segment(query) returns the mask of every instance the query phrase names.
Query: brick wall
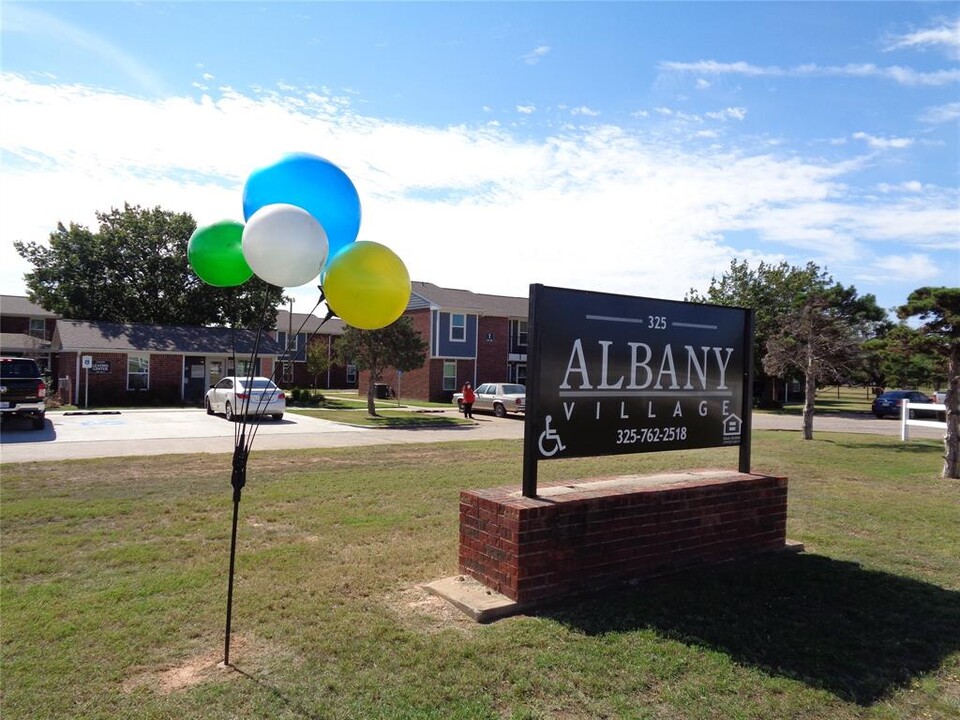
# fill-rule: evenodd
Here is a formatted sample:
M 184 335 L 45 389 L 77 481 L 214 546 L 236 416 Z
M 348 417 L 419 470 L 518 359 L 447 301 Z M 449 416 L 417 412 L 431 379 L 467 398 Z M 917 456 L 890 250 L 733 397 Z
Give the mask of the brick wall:
M 72 403 L 76 397 L 81 407 L 86 400 L 91 407 L 114 405 L 148 404 L 156 402 L 175 403 L 180 401 L 182 393 L 182 355 L 150 354 L 149 391 L 131 391 L 127 389 L 127 353 L 82 352 L 82 355 L 90 355 L 95 363 L 108 362 L 110 370 L 105 373 L 90 371 L 88 388 L 88 372 L 81 367 L 77 376 L 77 353 L 67 352 L 59 354 L 56 369 L 58 377 L 69 377 L 74 393 L 72 398 L 62 398 L 64 402 Z
M 400 398 L 427 400 L 437 402 L 447 402 L 451 400 L 452 391 L 443 391 L 442 387 L 443 359 L 431 359 L 428 354 L 423 367 L 405 372 L 400 380 Z M 430 339 L 430 310 L 425 310 L 407 312 L 405 316 L 410 318 L 414 329 L 428 344 Z M 381 381 L 389 385 L 397 392 L 397 379 L 396 370 L 392 367 L 385 369 Z M 359 373 L 358 394 L 365 398 L 369 386 L 370 372 Z M 462 366 L 458 361 L 458 372 Z
M 183 381 L 182 377 L 183 369 L 183 355 L 166 355 L 150 354 L 150 383 L 149 396 L 168 403 L 176 403 L 181 399 Z
M 633 476 L 540 486 L 538 499 L 521 497 L 518 486 L 461 492 L 460 500 L 459 570 L 518 603 L 534 603 L 572 593 L 592 591 L 632 580 L 641 579 L 784 547 L 786 539 L 787 478 L 705 470 L 645 477 Z
M 307 370 L 307 361 L 302 359 L 292 361 L 293 373 L 292 380 L 287 381 L 284 377 L 282 368 L 278 369 L 274 380 L 284 388 L 347 389 L 356 389 L 357 382 L 347 383 L 346 368 L 333 362 L 335 355 L 335 344 L 338 337 L 326 334 L 318 334 L 308 339 L 309 347 L 321 346 L 323 353 L 328 353 L 331 359 L 331 365 L 329 369 L 315 376 Z M 277 333 L 273 332 L 272 337 L 276 340 Z
M 476 383 L 493 382 L 503 382 L 508 380 L 507 358 L 509 353 L 509 322 L 507 318 L 480 316 L 478 326 L 477 369 Z
M 77 376 L 77 353 L 60 353 L 57 375 L 70 377 L 71 384 L 74 390 L 74 396 L 82 407 L 87 399 L 90 406 L 124 403 L 127 395 L 126 387 L 127 355 L 123 353 L 103 353 L 87 352 L 82 355 L 90 355 L 95 363 L 108 362 L 110 369 L 107 373 L 89 373 L 81 367 Z M 73 402 L 73 399 L 64 399 L 65 402 Z

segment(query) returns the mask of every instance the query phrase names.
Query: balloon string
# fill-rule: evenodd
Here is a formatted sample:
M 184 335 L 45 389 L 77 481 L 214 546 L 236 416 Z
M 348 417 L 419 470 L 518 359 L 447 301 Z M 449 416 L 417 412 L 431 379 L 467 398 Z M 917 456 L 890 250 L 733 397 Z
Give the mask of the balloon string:
M 295 335 L 300 335 L 303 331 L 310 319 L 314 317 L 314 313 L 320 305 L 326 299 L 323 290 L 319 285 L 320 295 L 317 301 L 313 307 L 304 317 Z M 321 328 L 327 321 L 336 316 L 334 312 L 328 309 L 327 315 L 306 338 L 303 346 L 305 352 L 308 347 L 310 342 L 315 338 Z M 281 363 L 285 361 L 290 354 L 290 340 L 288 339 L 287 343 L 278 359 L 270 378 L 274 383 Z M 290 362 L 294 361 L 296 357 L 289 357 Z
M 237 292 L 229 292 L 228 300 L 232 299 L 231 335 L 231 362 L 234 369 L 234 375 L 236 375 L 237 359 L 237 330 L 236 326 L 239 319 Z M 234 442 L 235 452 L 241 443 L 241 425 L 234 423 Z
M 247 437 L 243 460 L 244 466 L 261 422 L 262 416 L 259 412 L 262 407 L 263 399 L 263 393 L 261 393 L 252 420 L 248 420 L 250 404 L 250 399 L 253 393 L 253 381 L 255 370 L 255 365 L 259 355 L 259 349 L 266 321 L 269 302 L 270 290 L 269 285 L 265 285 L 264 290 L 263 302 L 260 314 L 261 321 L 258 325 L 254 343 L 249 362 L 248 391 L 244 404 L 244 410 L 242 422 L 244 428 L 252 424 L 252 428 Z M 277 370 L 274 366 L 270 381 L 273 382 L 273 376 Z
M 261 422 L 262 416 L 259 411 L 263 408 L 263 400 L 262 393 L 255 408 L 252 421 L 250 418 L 250 399 L 256 363 L 259 357 L 259 349 L 266 325 L 269 300 L 269 286 L 264 290 L 264 300 L 260 314 L 261 318 L 250 355 L 247 379 L 250 390 L 240 406 L 240 420 L 235 426 L 234 447 L 235 445 L 234 464 L 235 472 L 240 472 L 245 479 L 246 462 Z M 289 338 L 270 374 L 269 380 L 274 384 L 280 365 L 291 355 Z M 329 308 L 327 314 L 306 339 L 304 345 L 304 351 L 326 322 L 337 315 Z M 320 295 L 314 306 L 306 316 L 295 334 L 300 335 L 315 311 L 326 298 L 320 286 Z M 236 370 L 236 329 L 235 322 L 232 329 L 233 337 L 233 362 Z

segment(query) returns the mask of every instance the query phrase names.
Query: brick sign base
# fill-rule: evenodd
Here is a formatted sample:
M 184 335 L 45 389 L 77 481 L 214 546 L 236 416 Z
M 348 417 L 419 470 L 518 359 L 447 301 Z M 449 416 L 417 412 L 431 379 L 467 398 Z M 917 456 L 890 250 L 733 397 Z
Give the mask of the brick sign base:
M 570 594 L 588 592 L 619 584 L 786 547 L 787 478 L 719 470 L 702 470 L 647 476 L 627 476 L 579 481 L 565 484 L 541 484 L 536 498 L 524 498 L 515 487 L 460 492 L 459 571 L 521 605 L 536 604 Z

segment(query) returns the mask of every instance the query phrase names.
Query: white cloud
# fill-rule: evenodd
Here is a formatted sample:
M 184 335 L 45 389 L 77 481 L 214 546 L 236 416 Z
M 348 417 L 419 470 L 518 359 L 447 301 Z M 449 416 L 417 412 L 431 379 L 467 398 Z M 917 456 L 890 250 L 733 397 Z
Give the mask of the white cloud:
M 691 148 L 679 137 L 673 142 L 608 125 L 568 129 L 539 140 L 521 140 L 496 126 L 433 128 L 390 122 L 356 114 L 348 100 L 317 92 L 241 92 L 229 88 L 197 96 L 148 100 L 76 85 L 37 84 L 17 75 L 0 72 L 0 116 L 5 120 L 0 146 L 5 158 L 0 173 L 0 293 L 23 293 L 21 274 L 30 268 L 11 250 L 14 239 L 44 241 L 59 221 L 93 225 L 94 213 L 129 203 L 189 212 L 203 225 L 224 218 L 242 219 L 242 185 L 251 170 L 290 151 L 316 152 L 341 166 L 355 182 L 364 208 L 360 238 L 381 241 L 400 254 L 414 279 L 463 285 L 482 292 L 525 295 L 531 282 L 679 299 L 691 287 L 705 287 L 712 275 L 723 273 L 732 257 L 826 257 L 855 265 L 866 244 L 892 242 L 919 253 L 956 245 L 957 191 L 928 189 L 866 207 L 847 197 L 844 177 L 863 168 L 864 159 L 836 163 L 775 154 L 765 149 Z M 463 262 L 482 256 L 507 258 L 514 271 L 461 278 Z M 309 285 L 291 292 L 308 308 L 316 299 L 316 287 Z M 741 236 L 736 248 L 727 236 Z
M 775 66 L 757 66 L 742 61 L 731 63 L 722 63 L 711 59 L 694 62 L 676 62 L 666 61 L 659 63 L 658 67 L 662 70 L 705 75 L 723 75 L 730 74 L 751 77 L 829 77 L 833 76 L 854 77 L 873 77 L 890 80 L 907 86 L 939 86 L 960 82 L 960 69 L 940 70 L 929 72 L 921 72 L 902 66 L 879 67 L 873 64 L 849 64 L 842 66 L 819 66 L 815 64 L 809 64 L 786 68 Z
M 551 50 L 550 46 L 542 45 L 535 48 L 531 51 L 523 55 L 521 59 L 526 63 L 531 65 L 539 63 Z
M 516 111 L 521 114 L 529 115 L 534 113 L 536 109 L 535 105 L 532 104 L 528 105 L 516 105 Z
M 712 84 L 708 81 L 702 78 L 698 78 L 696 82 L 697 89 L 703 90 L 709 88 Z
M 747 109 L 740 107 L 729 107 L 723 110 L 714 112 L 706 112 L 706 118 L 714 119 L 724 121 L 729 119 L 744 120 L 747 114 Z
M 905 192 L 912 193 L 918 193 L 924 191 L 924 184 L 918 181 L 906 181 L 896 185 L 885 183 L 880 183 L 878 186 L 878 190 L 883 193 Z
M 694 62 L 684 62 L 664 61 L 659 63 L 658 68 L 665 70 L 713 75 L 734 74 L 748 76 L 759 76 L 782 75 L 786 72 L 775 66 L 762 67 L 753 65 L 742 61 L 731 63 L 724 63 L 713 60 L 702 60 Z
M 917 286 L 938 277 L 942 271 L 928 254 L 914 253 L 907 255 L 888 255 L 874 259 L 870 264 L 868 269 L 858 275 L 857 279 L 880 282 L 893 276 L 899 282 Z
M 596 117 L 600 115 L 600 112 L 592 109 L 586 106 L 580 106 L 571 109 L 570 111 L 571 115 L 578 116 Z
M 960 117 L 960 102 L 952 102 L 944 105 L 925 108 L 919 119 L 921 122 L 929 124 L 940 124 L 957 121 Z
M 871 148 L 882 149 L 900 149 L 907 148 L 914 144 L 914 139 L 910 138 L 884 138 L 873 136 L 864 132 L 856 132 L 851 136 L 855 139 L 865 141 Z
M 950 57 L 956 58 L 960 57 L 960 18 L 956 18 L 951 21 L 942 21 L 939 25 L 919 30 L 890 38 L 886 45 L 885 50 L 889 51 L 907 49 L 920 49 L 933 48 L 945 50 Z

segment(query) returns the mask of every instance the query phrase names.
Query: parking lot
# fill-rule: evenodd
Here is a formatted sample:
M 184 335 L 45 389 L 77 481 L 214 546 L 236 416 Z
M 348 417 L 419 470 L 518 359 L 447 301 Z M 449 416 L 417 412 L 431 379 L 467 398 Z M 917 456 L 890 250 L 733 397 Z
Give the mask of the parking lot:
M 174 410 L 128 410 L 88 414 L 48 412 L 44 430 L 32 430 L 28 421 L 17 419 L 4 420 L 0 432 L 0 463 L 177 453 L 228 453 L 232 451 L 237 424 L 226 421 L 223 417 L 207 415 L 202 409 L 178 409 Z M 523 419 L 517 418 L 477 417 L 477 425 L 439 429 L 387 429 L 361 428 L 288 412 L 281 421 L 265 420 L 257 427 L 254 449 L 287 449 L 472 439 L 520 438 L 523 434 Z

